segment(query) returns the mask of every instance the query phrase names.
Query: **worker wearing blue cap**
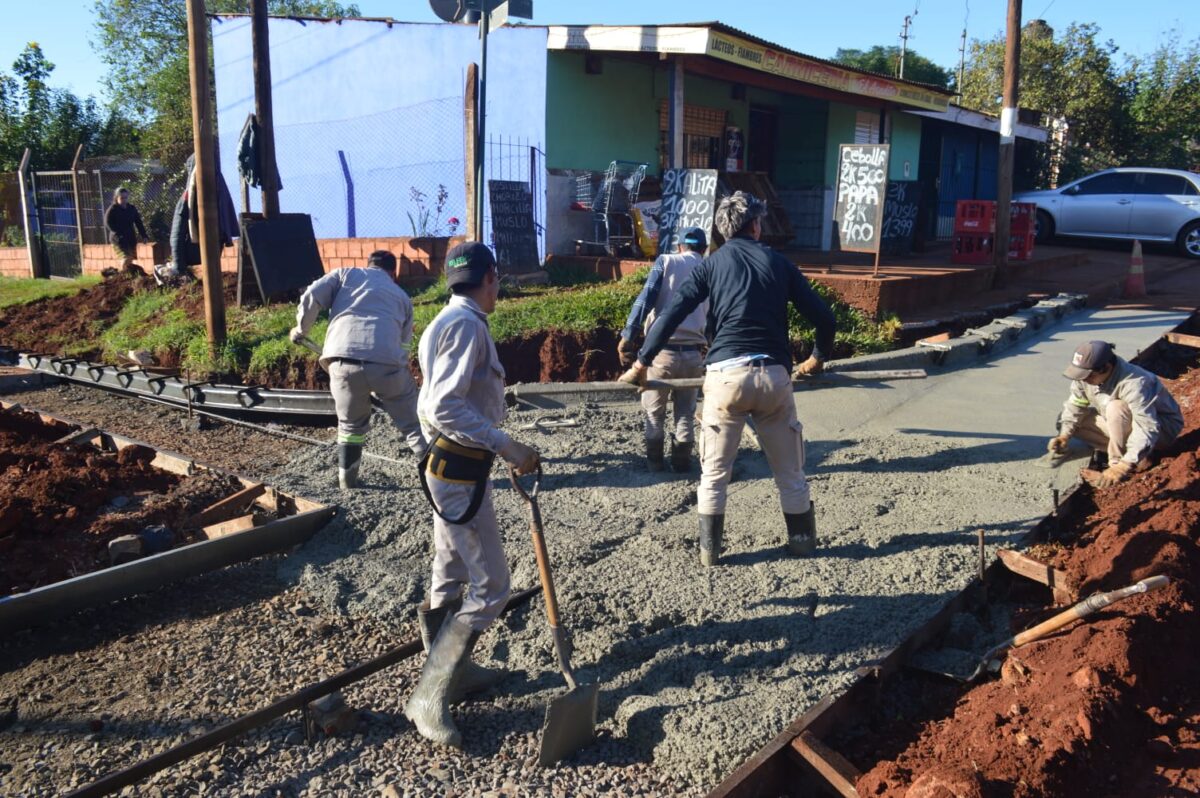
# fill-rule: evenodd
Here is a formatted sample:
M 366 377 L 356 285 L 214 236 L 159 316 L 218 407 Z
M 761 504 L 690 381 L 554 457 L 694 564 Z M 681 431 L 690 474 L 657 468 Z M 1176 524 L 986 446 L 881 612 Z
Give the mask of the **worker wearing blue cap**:
M 707 248 L 707 237 L 704 229 L 693 227 L 682 234 L 676 253 L 665 253 L 656 260 L 639 295 L 635 301 L 618 344 L 618 353 L 623 369 L 632 366 L 638 354 L 638 341 L 673 299 L 678 289 L 703 261 L 703 254 Z M 646 390 L 641 395 L 641 402 L 646 414 L 644 435 L 648 467 L 652 471 L 664 471 L 665 422 L 668 397 L 672 397 L 674 406 L 674 434 L 671 456 L 672 470 L 682 473 L 690 470 L 694 438 L 694 420 L 698 391 L 694 389 Z M 706 335 L 707 302 L 701 302 L 679 325 L 649 367 L 647 377 L 653 380 L 703 377 L 703 354 L 708 342 Z

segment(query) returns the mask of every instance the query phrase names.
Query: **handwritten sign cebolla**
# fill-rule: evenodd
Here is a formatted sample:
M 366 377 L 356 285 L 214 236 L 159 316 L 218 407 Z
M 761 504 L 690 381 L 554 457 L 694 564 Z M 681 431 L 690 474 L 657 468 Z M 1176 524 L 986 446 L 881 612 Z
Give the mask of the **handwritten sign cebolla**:
M 839 146 L 838 173 L 834 218 L 842 251 L 878 252 L 882 238 L 884 204 L 886 199 L 888 167 L 890 144 L 843 144 Z

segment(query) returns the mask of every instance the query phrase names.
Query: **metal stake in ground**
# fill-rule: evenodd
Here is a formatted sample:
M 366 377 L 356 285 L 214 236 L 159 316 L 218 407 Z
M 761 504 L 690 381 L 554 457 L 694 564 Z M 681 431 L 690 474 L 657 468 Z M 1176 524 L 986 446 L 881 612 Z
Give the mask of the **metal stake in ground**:
M 598 684 L 579 685 L 569 662 L 565 632 L 559 623 L 558 606 L 543 534 L 541 513 L 536 499 L 542 475 L 540 465 L 532 488 L 528 492 L 520 485 L 515 469 L 509 468 L 510 478 L 513 486 L 529 506 L 531 533 L 546 605 L 546 611 L 559 665 L 569 688 L 568 693 L 553 700 L 547 707 L 539 756 L 539 765 L 550 766 L 594 739 L 598 705 Z

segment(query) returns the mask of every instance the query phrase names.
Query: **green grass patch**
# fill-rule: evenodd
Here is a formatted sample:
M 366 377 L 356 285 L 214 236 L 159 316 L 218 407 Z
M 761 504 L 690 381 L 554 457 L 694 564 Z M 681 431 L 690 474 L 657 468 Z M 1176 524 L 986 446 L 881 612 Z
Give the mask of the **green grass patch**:
M 101 278 L 97 276 L 85 276 L 70 280 L 60 280 L 0 277 L 0 308 L 29 303 L 46 298 L 72 295 L 98 284 Z

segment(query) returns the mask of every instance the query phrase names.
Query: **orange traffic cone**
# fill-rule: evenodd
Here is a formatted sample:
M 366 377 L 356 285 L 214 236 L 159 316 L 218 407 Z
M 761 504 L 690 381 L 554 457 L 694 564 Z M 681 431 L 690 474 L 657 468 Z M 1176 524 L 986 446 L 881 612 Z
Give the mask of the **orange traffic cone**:
M 1144 273 L 1144 266 L 1141 241 L 1135 240 L 1133 244 L 1129 272 L 1124 285 L 1122 295 L 1126 298 L 1142 297 L 1146 296 L 1146 289 Z

